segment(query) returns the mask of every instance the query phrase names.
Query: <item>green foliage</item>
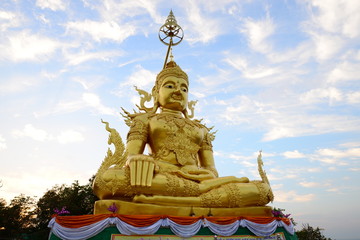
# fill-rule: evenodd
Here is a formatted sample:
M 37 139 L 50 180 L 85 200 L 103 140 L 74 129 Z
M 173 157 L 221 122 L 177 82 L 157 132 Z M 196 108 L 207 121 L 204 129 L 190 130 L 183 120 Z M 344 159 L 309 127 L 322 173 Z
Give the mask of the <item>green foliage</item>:
M 76 215 L 93 214 L 93 205 L 97 198 L 92 192 L 91 184 L 92 180 L 90 179 L 89 184 L 81 186 L 77 180 L 70 186 L 63 185 L 59 186 L 55 186 L 51 189 L 46 192 L 39 200 L 37 204 L 36 214 L 38 219 L 37 226 L 40 228 L 45 228 L 47 225 L 49 220 L 54 213 L 54 208 L 60 208 L 65 207 L 70 213 L 70 215 Z
M 296 234 L 299 240 L 331 240 L 331 238 L 326 238 L 326 237 L 322 235 L 321 230 L 323 230 L 318 227 L 316 228 L 311 227 L 309 224 L 305 224 L 307 225 L 303 225 L 303 227 L 301 230 L 296 232 Z
M 71 213 L 67 215 L 76 215 L 93 214 L 93 206 L 97 198 L 92 191 L 92 182 L 94 178 L 93 176 L 86 185 L 80 185 L 78 181 L 76 181 L 69 186 L 66 185 L 56 186 L 46 192 L 37 202 L 32 198 L 21 195 L 14 198 L 8 206 L 6 206 L 6 202 L 2 199 L 0 199 L 0 239 L 6 238 L 37 239 L 48 239 L 49 230 L 47 226 L 51 218 L 54 213 L 54 209 L 60 209 L 66 206 L 66 209 Z

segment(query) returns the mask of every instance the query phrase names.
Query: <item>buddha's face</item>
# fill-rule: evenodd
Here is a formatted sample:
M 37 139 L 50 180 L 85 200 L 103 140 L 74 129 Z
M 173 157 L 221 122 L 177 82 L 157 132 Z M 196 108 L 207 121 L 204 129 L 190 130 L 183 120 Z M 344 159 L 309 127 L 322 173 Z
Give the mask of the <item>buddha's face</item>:
M 162 108 L 174 110 L 178 111 L 182 111 L 186 109 L 188 100 L 188 84 L 186 80 L 185 79 L 174 76 L 168 76 L 163 80 L 160 88 L 159 91 L 158 99 L 159 103 Z

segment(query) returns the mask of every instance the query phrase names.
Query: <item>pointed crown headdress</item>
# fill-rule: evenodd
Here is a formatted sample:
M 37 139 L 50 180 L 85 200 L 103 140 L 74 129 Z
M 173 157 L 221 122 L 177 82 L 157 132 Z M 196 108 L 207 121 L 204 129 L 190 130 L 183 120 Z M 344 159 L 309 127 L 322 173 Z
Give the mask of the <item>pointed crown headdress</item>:
M 183 78 L 189 85 L 188 76 L 176 63 L 172 58 L 165 66 L 165 68 L 157 75 L 155 85 L 152 91 L 153 96 L 154 95 L 157 94 L 159 90 L 164 79 L 169 76 L 173 76 L 181 78 Z

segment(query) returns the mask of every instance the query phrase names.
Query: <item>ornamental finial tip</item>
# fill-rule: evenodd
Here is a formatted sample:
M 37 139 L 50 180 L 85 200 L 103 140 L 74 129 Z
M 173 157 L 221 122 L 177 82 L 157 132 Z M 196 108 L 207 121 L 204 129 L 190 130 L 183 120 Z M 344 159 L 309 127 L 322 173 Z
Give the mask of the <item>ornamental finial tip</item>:
M 165 68 L 168 58 L 171 47 L 174 46 L 178 45 L 183 39 L 184 35 L 182 28 L 178 25 L 175 17 L 172 10 L 170 10 L 170 12 L 164 24 L 160 27 L 159 31 L 159 35 L 158 35 L 161 42 L 168 46 L 167 54 L 166 55 L 163 68 Z

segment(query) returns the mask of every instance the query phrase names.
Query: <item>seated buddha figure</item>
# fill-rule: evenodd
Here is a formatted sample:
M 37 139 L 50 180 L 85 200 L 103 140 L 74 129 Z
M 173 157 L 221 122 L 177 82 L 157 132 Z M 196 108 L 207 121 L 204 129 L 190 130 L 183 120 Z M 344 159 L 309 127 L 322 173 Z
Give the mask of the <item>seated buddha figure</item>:
M 113 129 L 109 128 L 107 123 L 107 129 L 113 135 L 108 139 L 117 147 L 114 154 L 110 152 L 97 173 L 93 187 L 94 193 L 102 200 L 112 199 L 139 204 L 149 204 L 155 206 L 174 206 L 179 208 L 188 206 L 204 208 L 235 208 L 264 206 L 273 199 L 271 188 L 264 172 L 260 172 L 263 181 L 251 181 L 246 177 L 219 177 L 215 166 L 212 147 L 212 142 L 214 135 L 209 128 L 197 120 L 192 120 L 193 110 L 188 101 L 189 82 L 187 75 L 172 59 L 157 76 L 151 95 L 142 90 L 138 90 L 140 94 L 144 94 L 139 112 L 131 114 L 125 111 L 126 122 L 130 127 L 127 137 L 126 150 L 122 145 L 119 134 Z M 153 108 L 146 108 L 143 103 L 145 99 L 149 100 L 152 96 L 154 103 Z M 148 154 L 143 153 L 148 145 Z M 188 114 L 188 108 L 192 109 L 192 114 Z

